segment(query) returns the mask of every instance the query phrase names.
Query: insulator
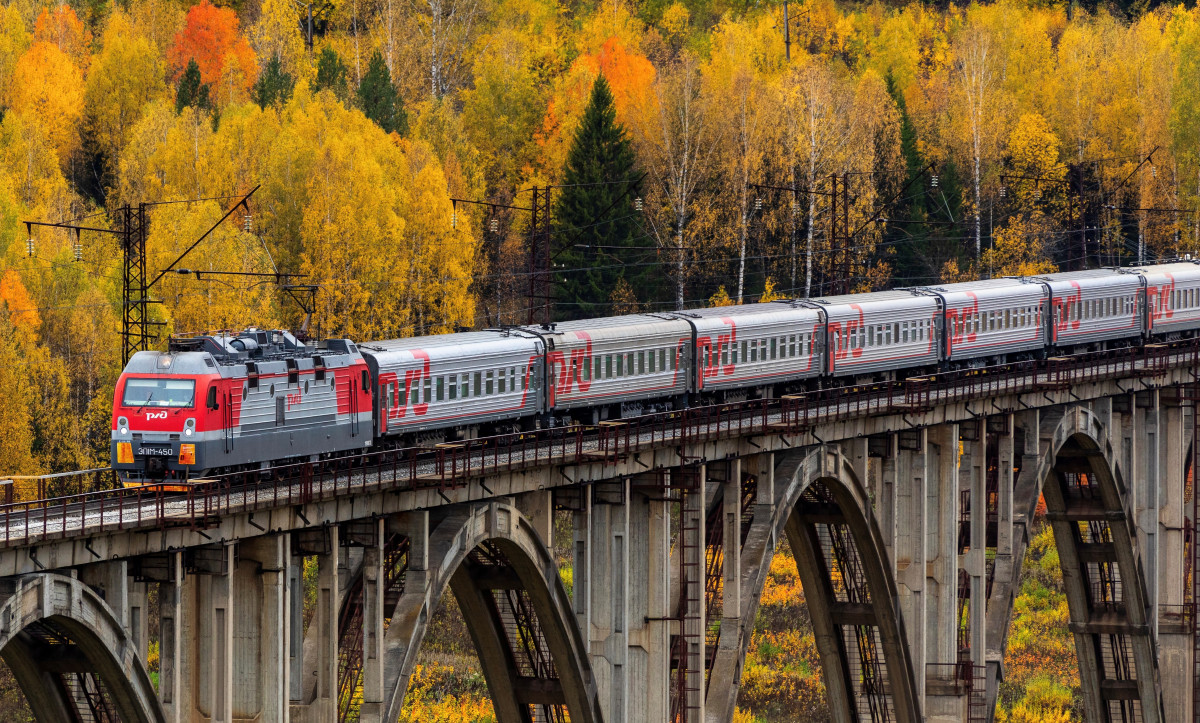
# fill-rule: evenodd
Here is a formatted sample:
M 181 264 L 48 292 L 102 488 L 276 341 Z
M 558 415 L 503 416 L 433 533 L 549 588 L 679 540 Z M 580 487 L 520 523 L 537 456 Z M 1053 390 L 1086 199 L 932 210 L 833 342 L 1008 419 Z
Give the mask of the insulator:
M 30 237 L 27 241 L 27 256 L 33 256 L 35 251 L 35 247 L 34 240 Z
M 1157 175 L 1157 171 L 1156 166 L 1151 166 L 1152 177 L 1156 177 Z
M 636 211 L 641 212 L 643 211 L 643 200 L 640 196 L 635 198 L 634 203 L 634 207 Z
M 762 198 L 755 198 L 755 211 L 758 212 L 762 210 Z
M 497 233 L 499 228 L 498 219 L 492 218 L 489 222 L 489 229 L 492 234 Z
M 252 229 L 252 216 L 248 214 L 244 216 L 244 228 L 245 232 L 250 233 Z
M 932 188 L 938 188 L 939 180 L 939 176 L 934 174 L 931 178 L 931 184 Z
M 74 245 L 73 244 L 74 260 L 78 262 L 82 261 L 82 246 L 80 242 L 76 241 Z
M 1036 189 L 1035 192 L 1035 199 L 1040 200 L 1042 197 L 1042 193 L 1040 189 Z
M 1001 198 L 1005 198 L 1006 196 L 1006 192 L 1007 190 L 1005 186 L 1001 186 L 999 193 L 999 194 Z
M 799 205 L 794 199 L 791 203 L 791 212 L 793 216 L 797 216 L 799 213 Z
M 452 224 L 452 228 L 456 229 L 457 223 L 457 216 L 456 212 L 452 212 L 451 223 Z

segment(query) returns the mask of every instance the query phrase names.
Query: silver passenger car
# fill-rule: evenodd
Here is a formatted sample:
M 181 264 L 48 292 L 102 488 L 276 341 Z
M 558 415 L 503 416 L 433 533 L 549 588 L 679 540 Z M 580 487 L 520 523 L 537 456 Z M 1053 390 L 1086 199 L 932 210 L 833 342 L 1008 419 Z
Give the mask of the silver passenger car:
M 377 435 L 384 436 L 532 417 L 540 411 L 542 341 L 535 335 L 519 329 L 460 333 L 370 342 L 358 345 L 376 382 Z
M 546 343 L 547 411 L 560 411 L 593 406 L 629 403 L 685 395 L 690 364 L 691 328 L 686 321 L 666 315 L 639 315 L 614 317 L 557 323 L 549 330 L 527 326 L 528 332 L 543 337 Z
M 942 301 L 944 318 L 943 360 L 955 361 L 1042 349 L 1045 343 L 1044 310 L 1050 291 L 1042 284 L 1014 278 L 988 280 L 958 283 L 928 288 Z
M 1139 271 L 1145 280 L 1146 308 L 1144 315 L 1148 333 L 1161 334 L 1191 330 L 1200 328 L 1200 266 L 1190 261 L 1149 267 Z
M 825 372 L 831 376 L 854 375 L 893 370 L 898 368 L 936 365 L 939 360 L 936 344 L 940 305 L 936 296 L 917 290 L 894 290 L 832 297 L 813 301 L 826 313 Z
M 682 313 L 695 330 L 696 375 L 693 391 L 712 391 L 761 386 L 815 377 L 821 373 L 820 353 L 823 330 L 822 314 L 819 310 L 790 302 L 765 303 L 700 309 Z
M 1126 273 L 1113 269 L 1098 269 L 1093 270 L 1052 274 L 1036 278 L 1047 286 L 1051 293 L 1050 336 L 1049 343 L 1059 347 L 1140 336 L 1143 330 L 1142 314 L 1138 313 L 1142 279 L 1137 273 Z

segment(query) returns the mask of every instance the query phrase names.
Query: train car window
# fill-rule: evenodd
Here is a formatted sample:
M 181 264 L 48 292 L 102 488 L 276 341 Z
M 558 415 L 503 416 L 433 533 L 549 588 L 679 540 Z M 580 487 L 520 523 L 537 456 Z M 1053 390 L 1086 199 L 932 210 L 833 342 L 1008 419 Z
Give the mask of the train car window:
M 769 344 L 770 348 L 770 353 L 769 360 L 777 360 L 777 338 L 772 337 Z
M 909 342 L 909 327 L 907 321 L 902 324 L 902 340 L 905 344 Z
M 750 347 L 750 353 L 749 362 L 758 362 L 758 345 L 757 340 L 751 340 Z
M 498 376 L 497 391 L 500 395 L 506 393 L 507 386 L 506 384 L 507 374 L 506 369 L 502 368 L 498 370 Z M 584 367 L 584 375 L 586 379 L 588 365 L 585 362 Z
M 471 387 L 472 396 L 477 397 L 483 395 L 482 376 L 482 372 L 475 372 L 473 383 Z
M 485 375 L 485 395 L 491 395 L 494 393 L 494 373 L 492 370 L 488 370 Z M 577 359 L 573 365 L 573 371 L 577 364 Z
M 748 348 L 748 342 L 744 339 L 741 344 L 741 351 L 740 358 L 743 363 L 749 361 Z
M 451 402 L 457 399 L 458 383 L 457 375 L 451 375 L 449 378 L 448 393 L 448 398 Z
M 645 357 L 645 352 L 640 350 L 637 354 L 638 362 L 638 374 L 645 374 L 646 370 Z
M 436 381 L 436 401 L 440 402 L 444 400 L 444 377 L 439 376 Z
M 616 354 L 615 357 L 615 377 L 619 378 L 623 376 L 623 366 L 624 354 Z
M 420 388 L 419 383 L 414 383 L 410 382 L 409 393 L 410 395 L 409 404 L 417 404 L 419 401 L 419 392 Z
M 432 378 L 426 378 L 423 385 L 424 389 L 422 397 L 423 401 L 427 403 L 432 401 Z
M 659 348 L 659 367 L 660 371 L 666 371 L 667 367 L 666 365 L 667 349 L 665 348 Z

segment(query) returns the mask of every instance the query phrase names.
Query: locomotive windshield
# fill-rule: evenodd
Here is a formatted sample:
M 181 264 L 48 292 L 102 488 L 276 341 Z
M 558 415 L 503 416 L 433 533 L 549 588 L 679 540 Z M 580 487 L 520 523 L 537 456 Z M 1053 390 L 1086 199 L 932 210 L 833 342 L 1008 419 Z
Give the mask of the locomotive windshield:
M 189 408 L 195 405 L 195 381 L 187 379 L 137 378 L 127 378 L 122 405 L 126 407 L 160 407 Z

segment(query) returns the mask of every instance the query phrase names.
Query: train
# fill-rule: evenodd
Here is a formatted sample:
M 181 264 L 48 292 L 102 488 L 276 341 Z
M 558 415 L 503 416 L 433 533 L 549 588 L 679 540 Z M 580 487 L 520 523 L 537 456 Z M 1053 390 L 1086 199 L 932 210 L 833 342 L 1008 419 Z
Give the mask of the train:
M 380 449 L 427 445 L 570 424 L 588 424 L 692 406 L 751 399 L 1071 353 L 1193 336 L 1200 327 L 1200 263 L 1184 260 L 1132 268 L 1113 268 L 916 287 L 837 296 L 632 315 L 358 343 L 347 338 L 308 343 L 283 330 L 252 329 L 171 339 L 167 350 L 134 353 L 116 384 L 112 422 L 111 463 L 124 485 L 195 480 L 217 474 Z

